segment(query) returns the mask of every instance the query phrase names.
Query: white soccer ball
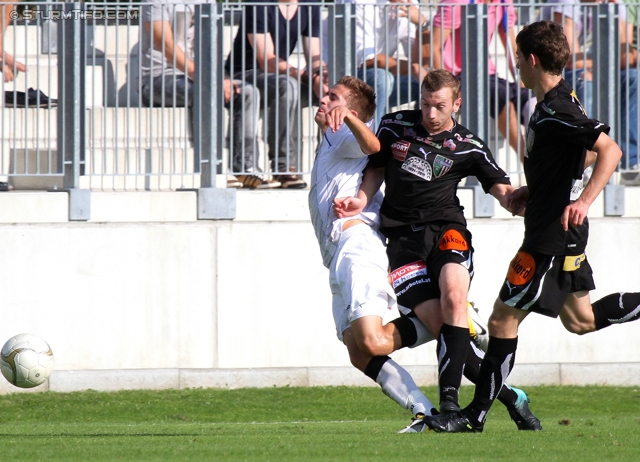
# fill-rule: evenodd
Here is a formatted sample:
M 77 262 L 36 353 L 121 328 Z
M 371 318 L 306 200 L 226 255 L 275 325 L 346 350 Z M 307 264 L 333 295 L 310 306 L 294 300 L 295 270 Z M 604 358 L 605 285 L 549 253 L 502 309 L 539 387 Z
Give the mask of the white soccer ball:
M 29 334 L 19 334 L 9 339 L 4 345 L 0 353 L 0 368 L 2 373 L 7 380 L 14 385 L 21 388 L 32 388 L 40 385 L 48 379 L 53 369 L 53 353 L 47 342 L 35 335 Z

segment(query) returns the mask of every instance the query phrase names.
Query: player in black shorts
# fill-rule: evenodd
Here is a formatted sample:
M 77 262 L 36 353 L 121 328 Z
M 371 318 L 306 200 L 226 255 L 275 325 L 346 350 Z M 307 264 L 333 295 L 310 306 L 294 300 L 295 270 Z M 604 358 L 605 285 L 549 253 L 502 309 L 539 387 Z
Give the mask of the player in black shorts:
M 439 334 L 437 347 L 439 375 L 440 413 L 459 411 L 458 393 L 467 357 L 471 354 L 467 318 L 467 295 L 473 271 L 473 250 L 471 237 L 456 191 L 461 179 L 472 175 L 478 178 L 485 191 L 493 195 L 506 209 L 509 195 L 513 190 L 508 176 L 496 163 L 485 142 L 456 122 L 452 116 L 461 106 L 460 83 L 454 75 L 442 69 L 428 72 L 421 87 L 421 110 L 395 112 L 382 118 L 378 132 L 382 151 L 370 156 L 358 196 L 336 204 L 337 214 L 364 206 L 385 180 L 385 197 L 381 207 L 381 231 L 388 239 L 387 253 L 389 257 L 392 283 L 400 305 L 410 308 L 433 333 Z M 540 423 L 532 415 L 533 428 Z
M 609 127 L 599 121 L 587 118 L 572 88 L 560 77 L 570 55 L 569 47 L 561 26 L 552 22 L 542 21 L 524 27 L 517 37 L 517 56 L 521 79 L 526 87 L 533 90 L 539 102 L 529 124 L 524 169 L 528 186 L 519 189 L 512 194 L 512 208 L 526 204 L 524 215 L 525 233 L 522 245 L 510 265 L 489 323 L 490 338 L 488 350 L 483 360 L 474 398 L 470 405 L 459 413 L 426 418 L 425 424 L 433 430 L 448 432 L 481 432 L 495 394 L 505 381 L 514 363 L 519 325 L 530 312 L 560 318 L 566 329 L 573 333 L 582 334 L 602 329 L 612 324 L 633 321 L 639 318 L 640 293 L 613 293 L 591 304 L 589 294 L 594 287 L 592 272 L 585 253 L 588 235 L 587 211 L 615 170 L 621 157 L 621 150 L 608 135 Z M 583 169 L 596 161 L 591 179 L 585 187 L 582 183 Z

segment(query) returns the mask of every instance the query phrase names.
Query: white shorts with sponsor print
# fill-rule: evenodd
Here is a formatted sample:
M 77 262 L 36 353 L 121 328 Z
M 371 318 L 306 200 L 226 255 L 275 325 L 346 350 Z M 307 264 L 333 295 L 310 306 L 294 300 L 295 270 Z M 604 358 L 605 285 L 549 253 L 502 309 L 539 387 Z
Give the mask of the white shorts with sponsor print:
M 330 284 L 333 297 L 333 314 L 338 338 L 342 341 L 344 332 L 350 325 L 352 321 L 365 316 L 378 316 L 384 319 L 396 304 L 394 292 L 389 283 L 388 276 L 388 261 L 384 244 L 381 236 L 369 226 L 364 224 L 360 224 L 352 227 L 343 232 L 337 244 L 338 247 L 330 267 Z

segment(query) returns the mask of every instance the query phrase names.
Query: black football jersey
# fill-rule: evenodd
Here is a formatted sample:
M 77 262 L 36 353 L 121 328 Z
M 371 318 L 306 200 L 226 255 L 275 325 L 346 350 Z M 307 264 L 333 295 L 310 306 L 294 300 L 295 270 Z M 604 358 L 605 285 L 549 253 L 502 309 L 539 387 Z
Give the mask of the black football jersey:
M 476 176 L 486 193 L 496 183 L 511 184 L 508 175 L 498 166 L 485 142 L 474 135 L 466 128 L 455 122 L 451 130 L 432 135 L 428 133 L 421 123 L 421 110 L 412 110 L 387 114 L 381 121 L 377 136 L 381 143 L 381 151 L 369 157 L 368 166 L 376 168 L 385 167 L 385 197 L 381 207 L 381 228 L 403 225 L 439 221 L 455 222 L 466 225 L 462 207 L 456 194 L 459 181 L 468 176 Z
M 587 117 L 572 88 L 566 81 L 562 80 L 559 84 L 545 95 L 544 101 L 538 102 L 529 124 L 526 139 L 526 148 L 524 164 L 525 177 L 529 188 L 529 195 L 525 213 L 525 236 L 523 244 L 524 249 L 551 255 L 578 254 L 584 250 L 588 233 L 588 220 L 583 226 L 564 232 L 561 223 L 561 217 L 567 205 L 578 198 L 584 188 L 582 182 L 586 152 L 592 148 L 601 133 L 609 133 L 609 127 L 605 124 Z

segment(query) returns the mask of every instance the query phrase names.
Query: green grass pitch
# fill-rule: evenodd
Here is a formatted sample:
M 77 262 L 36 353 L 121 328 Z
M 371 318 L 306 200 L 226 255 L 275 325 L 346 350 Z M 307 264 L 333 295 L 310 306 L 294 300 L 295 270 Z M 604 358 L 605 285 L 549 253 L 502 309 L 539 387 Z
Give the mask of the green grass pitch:
M 328 387 L 324 388 L 285 388 L 228 390 L 204 389 L 151 391 L 98 392 L 14 394 L 0 396 L 0 461 L 57 460 L 135 461 L 140 460 L 193 461 L 205 460 L 271 461 L 414 461 L 418 460 L 453 461 L 567 461 L 640 460 L 640 388 L 588 387 L 530 387 L 526 389 L 531 399 L 531 408 L 543 423 L 543 432 L 518 432 L 501 403 L 495 403 L 483 434 L 396 434 L 397 430 L 409 424 L 410 415 L 375 388 Z M 471 400 L 473 388 L 463 387 L 462 403 Z M 436 397 L 436 388 L 425 388 L 428 397 Z

